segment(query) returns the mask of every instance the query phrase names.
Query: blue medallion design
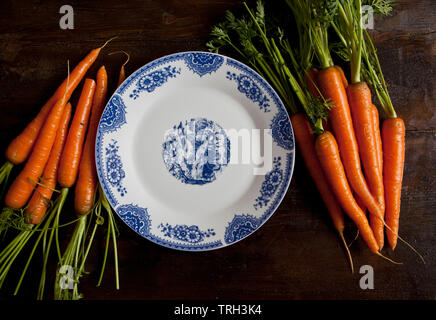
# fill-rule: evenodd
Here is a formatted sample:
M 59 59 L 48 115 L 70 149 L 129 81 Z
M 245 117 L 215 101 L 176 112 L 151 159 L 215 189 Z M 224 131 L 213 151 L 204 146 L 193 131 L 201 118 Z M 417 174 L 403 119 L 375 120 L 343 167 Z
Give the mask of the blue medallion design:
M 247 75 L 242 73 L 238 75 L 236 73 L 232 73 L 228 70 L 226 77 L 227 79 L 236 81 L 238 84 L 237 88 L 240 92 L 245 94 L 247 98 L 258 104 L 261 110 L 265 112 L 270 112 L 270 106 L 268 97 L 264 94 L 260 87 L 256 84 L 255 80 Z
M 181 69 L 169 65 L 165 67 L 154 71 L 144 75 L 139 78 L 136 85 L 137 87 L 130 95 L 131 98 L 136 99 L 139 97 L 139 93 L 143 91 L 152 92 L 158 87 L 162 86 L 170 78 L 175 78 L 177 74 L 181 74 Z
M 151 225 L 151 221 L 150 217 L 146 208 L 142 208 L 136 205 L 132 204 L 125 204 L 117 207 L 116 211 L 122 220 L 131 228 L 138 233 L 144 236 L 149 234 L 150 229 Z
M 115 187 L 119 194 L 123 197 L 127 192 L 126 188 L 122 186 L 122 181 L 125 177 L 125 173 L 123 169 L 123 166 L 120 155 L 118 154 L 119 148 L 116 141 L 112 139 L 112 143 L 109 143 L 106 149 L 106 175 L 107 179 L 112 186 Z
M 115 94 L 110 100 L 105 108 L 100 120 L 99 127 L 99 131 L 106 132 L 115 131 L 121 127 L 122 125 L 126 123 L 126 107 L 122 99 L 119 95 Z
M 245 214 L 240 215 L 236 214 L 225 230 L 224 241 L 228 244 L 238 241 L 244 238 L 254 232 L 260 225 L 260 220 L 253 215 Z
M 161 223 L 158 227 L 164 235 L 164 236 L 176 239 L 177 240 L 190 243 L 199 243 L 212 236 L 215 236 L 215 232 L 214 229 L 208 229 L 205 231 L 200 230 L 198 226 L 194 225 L 189 226 L 185 225 L 180 225 L 172 226 L 167 223 L 165 225 Z
M 227 166 L 230 160 L 230 142 L 223 128 L 213 121 L 208 120 L 204 118 L 194 118 L 184 123 L 181 122 L 166 132 L 162 146 L 162 156 L 166 167 L 171 174 L 183 183 L 201 185 L 215 181 L 217 173 L 221 172 L 223 168 Z
M 283 172 L 281 168 L 281 157 L 275 157 L 273 161 L 273 169 L 265 175 L 265 179 L 262 184 L 260 191 L 261 195 L 255 199 L 254 207 L 256 210 L 263 207 L 267 205 L 274 195 L 283 180 Z
M 294 147 L 294 139 L 290 121 L 288 115 L 284 112 L 278 112 L 272 120 L 271 125 L 271 133 L 274 140 L 279 146 L 287 150 L 292 150 Z
M 187 53 L 184 60 L 188 68 L 202 77 L 203 75 L 212 73 L 219 69 L 222 65 L 224 61 L 224 57 L 213 54 L 202 52 L 193 52 L 191 53 Z

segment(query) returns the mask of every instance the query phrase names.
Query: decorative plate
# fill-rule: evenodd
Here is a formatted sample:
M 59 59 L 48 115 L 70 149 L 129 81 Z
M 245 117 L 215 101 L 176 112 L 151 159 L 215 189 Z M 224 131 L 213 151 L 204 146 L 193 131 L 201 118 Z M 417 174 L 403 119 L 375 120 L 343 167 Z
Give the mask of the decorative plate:
M 163 57 L 147 64 L 128 77 L 111 97 L 101 117 L 96 140 L 96 165 L 101 186 L 111 205 L 122 220 L 138 234 L 160 245 L 179 250 L 202 251 L 220 248 L 234 243 L 246 237 L 262 226 L 279 206 L 289 186 L 294 164 L 294 137 L 289 117 L 279 97 L 269 84 L 257 73 L 242 63 L 222 55 L 205 52 L 182 52 Z

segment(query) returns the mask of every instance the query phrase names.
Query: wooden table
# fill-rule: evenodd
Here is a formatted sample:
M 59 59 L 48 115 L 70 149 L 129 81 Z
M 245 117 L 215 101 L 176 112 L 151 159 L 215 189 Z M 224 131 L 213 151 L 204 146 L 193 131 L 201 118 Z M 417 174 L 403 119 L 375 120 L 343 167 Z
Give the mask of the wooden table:
M 102 287 L 95 286 L 104 246 L 103 234 L 99 234 L 97 244 L 91 253 L 88 266 L 89 275 L 82 280 L 80 288 L 87 299 L 436 299 L 436 113 L 436 88 L 434 84 L 436 68 L 436 2 L 429 0 L 401 0 L 391 16 L 375 23 L 375 40 L 396 111 L 404 118 L 407 128 L 407 143 L 400 232 L 426 259 L 425 266 L 408 247 L 400 243 L 394 253 L 385 248 L 384 253 L 395 260 L 402 261 L 404 265 L 394 265 L 370 253 L 360 238 L 351 247 L 356 273 L 351 275 L 340 241 L 332 226 L 325 208 L 298 155 L 291 185 L 279 209 L 261 229 L 247 239 L 226 248 L 204 253 L 181 252 L 161 247 L 139 237 L 120 221 L 119 254 L 121 290 L 115 290 L 113 278 L 113 264 L 111 255 Z M 123 55 L 105 55 L 110 51 L 124 50 L 130 53 L 131 59 L 126 68 L 128 74 L 155 58 L 178 51 L 204 50 L 211 26 L 221 20 L 226 9 L 240 10 L 240 2 L 235 0 L 209 1 L 200 0 L 122 1 L 68 1 L 75 11 L 74 30 L 61 30 L 59 26 L 59 8 L 65 3 L 58 1 L 6 1 L 0 3 L 0 149 L 4 150 L 9 142 L 32 118 L 65 76 L 67 58 L 73 66 L 92 48 L 100 46 L 106 39 L 118 35 L 88 74 L 94 75 L 98 66 L 104 63 L 108 69 L 113 89 Z M 20 297 L 34 299 L 38 285 L 40 260 L 36 258 L 19 294 Z M 359 268 L 368 264 L 374 268 L 374 290 L 361 290 Z M 1 292 L 3 298 L 10 296 L 24 261 L 18 260 Z M 46 298 L 51 299 L 54 267 L 50 264 Z M 346 238 L 350 241 L 355 235 L 355 227 L 347 220 Z M 73 216 L 70 202 L 64 214 Z

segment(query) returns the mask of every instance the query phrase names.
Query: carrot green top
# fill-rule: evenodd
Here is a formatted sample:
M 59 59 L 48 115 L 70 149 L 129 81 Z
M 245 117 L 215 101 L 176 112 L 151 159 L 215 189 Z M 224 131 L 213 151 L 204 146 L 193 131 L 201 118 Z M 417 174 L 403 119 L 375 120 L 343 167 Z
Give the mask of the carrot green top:
M 238 19 L 228 10 L 225 15 L 225 21 L 214 26 L 211 33 L 212 40 L 206 44 L 210 51 L 218 52 L 221 47 L 229 46 L 245 59 L 253 68 L 268 80 L 276 90 L 292 114 L 298 113 L 298 109 L 293 98 L 296 96 L 309 120 L 313 131 L 318 134 L 323 131 L 322 120 L 327 117 L 329 105 L 322 97 L 316 98 L 312 97 L 309 90 L 305 84 L 304 77 L 306 70 L 311 67 L 311 58 L 307 57 L 311 49 L 310 45 L 301 43 L 298 57 L 297 58 L 289 42 L 284 36 L 284 32 L 275 26 L 267 29 L 264 7 L 260 0 L 253 12 L 244 2 L 248 15 Z M 304 66 L 300 65 L 303 60 Z
M 393 0 L 342 0 L 338 2 L 338 13 L 332 24 L 341 42 L 339 45 L 340 56 L 350 61 L 351 77 L 352 84 L 363 80 L 368 83 L 380 102 L 381 106 L 388 117 L 393 118 L 398 117 L 395 112 L 379 62 L 376 49 L 368 32 L 364 28 L 362 23 L 361 4 L 367 4 L 371 6 L 375 14 L 382 16 L 390 14 L 392 10 Z

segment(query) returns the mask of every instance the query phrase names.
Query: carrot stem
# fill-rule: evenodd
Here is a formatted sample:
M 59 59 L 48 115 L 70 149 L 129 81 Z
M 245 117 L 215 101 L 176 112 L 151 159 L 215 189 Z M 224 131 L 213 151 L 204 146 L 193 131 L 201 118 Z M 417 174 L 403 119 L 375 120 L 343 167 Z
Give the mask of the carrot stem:
M 9 179 L 10 174 L 14 166 L 14 164 L 8 161 L 6 161 L 2 166 L 0 169 L 0 185 L 2 185 L 2 189 L 1 191 L 0 198 L 3 199 L 4 193 L 6 189 L 7 184 Z

